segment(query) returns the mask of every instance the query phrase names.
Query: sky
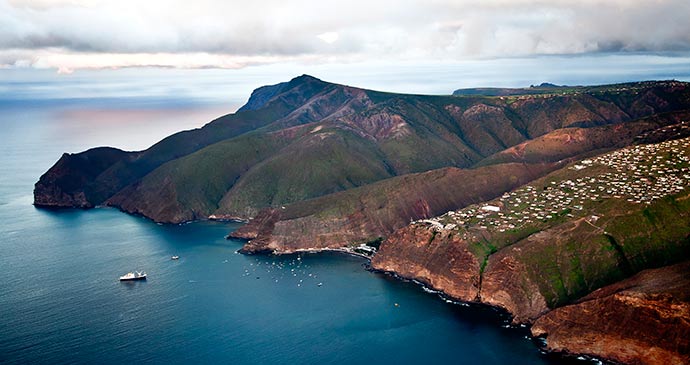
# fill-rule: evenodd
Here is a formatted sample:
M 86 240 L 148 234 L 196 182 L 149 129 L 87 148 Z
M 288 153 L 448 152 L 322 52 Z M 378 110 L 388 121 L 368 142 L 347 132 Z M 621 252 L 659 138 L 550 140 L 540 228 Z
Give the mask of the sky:
M 153 85 L 143 85 L 155 92 L 170 78 L 187 81 L 200 76 L 201 86 L 188 92 L 215 93 L 204 80 L 238 80 L 242 94 L 261 84 L 281 82 L 307 72 L 332 81 L 392 91 L 430 93 L 448 93 L 457 87 L 484 86 L 523 86 L 544 81 L 573 84 L 614 82 L 658 78 L 690 79 L 690 0 L 429 0 L 264 0 L 244 1 L 202 0 L 0 0 L 0 95 L 39 92 L 30 84 L 17 81 L 36 80 L 59 86 L 70 80 L 83 82 L 72 85 L 73 96 L 94 91 L 83 87 L 95 78 L 112 83 L 103 91 L 108 95 L 121 92 L 116 86 L 137 75 L 153 79 Z

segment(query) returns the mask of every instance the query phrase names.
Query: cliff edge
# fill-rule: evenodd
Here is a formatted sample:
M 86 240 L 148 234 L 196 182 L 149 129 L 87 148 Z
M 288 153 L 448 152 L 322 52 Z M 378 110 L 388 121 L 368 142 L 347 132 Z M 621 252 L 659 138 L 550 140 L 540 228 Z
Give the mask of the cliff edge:
M 537 320 L 531 328 L 532 335 L 545 338 L 546 348 L 551 351 L 569 353 L 584 354 L 627 364 L 659 364 L 678 365 L 690 363 L 690 261 L 663 268 L 643 271 L 632 277 L 615 284 L 599 289 L 579 300 L 574 304 L 562 307 L 546 314 Z

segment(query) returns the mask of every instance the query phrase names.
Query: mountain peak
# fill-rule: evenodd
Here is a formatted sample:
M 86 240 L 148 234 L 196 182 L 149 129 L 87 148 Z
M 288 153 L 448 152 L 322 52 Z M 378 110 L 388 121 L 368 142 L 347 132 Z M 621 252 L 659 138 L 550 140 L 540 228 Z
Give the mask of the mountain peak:
M 318 81 L 323 81 L 313 76 L 306 74 L 301 74 L 303 75 L 294 78 L 289 82 L 299 82 Z
M 557 88 L 562 86 L 547 82 L 544 82 L 537 86 L 532 85 L 529 87 L 534 88 L 536 87 L 541 88 Z
M 238 109 L 238 111 L 256 110 L 261 108 L 270 100 L 275 96 L 285 91 L 304 84 L 313 83 L 325 83 L 321 80 L 308 74 L 304 74 L 294 78 L 287 82 L 282 82 L 277 84 L 261 86 L 253 91 L 247 103 Z
M 310 75 L 304 74 L 303 75 L 296 77 L 289 81 L 285 90 L 298 86 L 308 84 L 325 83 L 325 82 L 317 78 Z

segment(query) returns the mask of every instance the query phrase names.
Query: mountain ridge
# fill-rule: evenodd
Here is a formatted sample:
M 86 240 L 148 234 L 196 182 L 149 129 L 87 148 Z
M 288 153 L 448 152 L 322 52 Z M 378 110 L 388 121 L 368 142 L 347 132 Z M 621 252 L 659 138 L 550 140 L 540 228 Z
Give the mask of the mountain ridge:
M 586 127 L 616 123 L 659 112 L 677 110 L 685 105 L 682 98 L 687 88 L 686 84 L 665 82 L 644 85 L 624 95 L 602 94 L 526 98 L 508 101 L 483 97 L 425 96 L 385 93 L 328 83 L 304 74 L 288 82 L 258 89 L 242 110 L 219 118 L 199 129 L 179 133 L 165 139 L 145 151 L 124 153 L 96 176 L 77 184 L 61 184 L 61 176 L 78 176 L 80 172 L 63 169 L 79 165 L 67 163 L 71 155 L 63 156 L 62 161 L 35 185 L 35 202 L 37 206 L 74 206 L 89 207 L 106 204 L 162 222 L 175 223 L 217 215 L 230 215 L 245 219 L 253 216 L 266 207 L 274 207 L 364 185 L 395 176 L 447 167 L 467 168 L 495 153 L 563 127 Z M 207 157 L 217 152 L 224 153 L 232 160 L 254 148 L 252 163 L 241 169 L 216 161 L 216 166 L 209 166 Z M 287 157 L 290 152 L 304 154 L 297 162 L 304 163 L 303 167 L 293 170 L 283 167 L 294 161 Z M 275 191 L 268 176 L 283 177 L 283 189 L 295 192 L 286 194 Z M 208 166 L 208 172 L 193 173 L 194 166 Z M 268 143 L 279 151 L 267 151 L 260 143 Z M 350 150 L 360 150 L 357 159 L 347 155 Z M 184 177 L 171 171 L 190 171 Z M 162 186 L 165 191 L 151 194 Z M 225 168 L 236 172 L 220 173 Z M 237 152 L 221 151 L 226 147 Z

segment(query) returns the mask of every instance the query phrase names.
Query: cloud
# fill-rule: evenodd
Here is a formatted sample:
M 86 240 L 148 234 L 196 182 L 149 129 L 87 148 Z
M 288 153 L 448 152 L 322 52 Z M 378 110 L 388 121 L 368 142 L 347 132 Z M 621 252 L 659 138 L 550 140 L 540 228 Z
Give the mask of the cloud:
M 303 56 L 299 57 L 262 55 L 250 56 L 237 56 L 198 52 L 188 53 L 129 53 L 73 52 L 65 50 L 49 49 L 45 50 L 13 50 L 0 55 L 0 65 L 7 67 L 24 68 L 31 67 L 41 69 L 56 69 L 61 73 L 70 73 L 78 69 L 99 69 L 139 67 L 180 68 L 200 69 L 207 68 L 240 69 L 248 66 L 300 61 L 305 62 L 317 62 L 317 58 L 313 56 Z
M 0 0 L 0 66 L 26 65 L 70 69 L 88 67 L 117 67 L 159 65 L 170 67 L 240 67 L 255 63 L 292 61 L 321 62 L 374 59 L 433 60 L 520 57 L 548 54 L 562 54 L 646 52 L 690 52 L 690 3 L 686 0 L 482 0 L 467 1 L 453 0 L 386 0 L 376 1 L 352 0 L 345 2 L 318 0 L 257 0 L 253 2 L 212 0 L 185 1 L 181 0 L 56 0 Z
M 324 32 L 326 33 L 319 34 L 317 37 L 323 41 L 329 44 L 332 44 L 338 40 L 339 36 L 340 35 L 336 32 Z

